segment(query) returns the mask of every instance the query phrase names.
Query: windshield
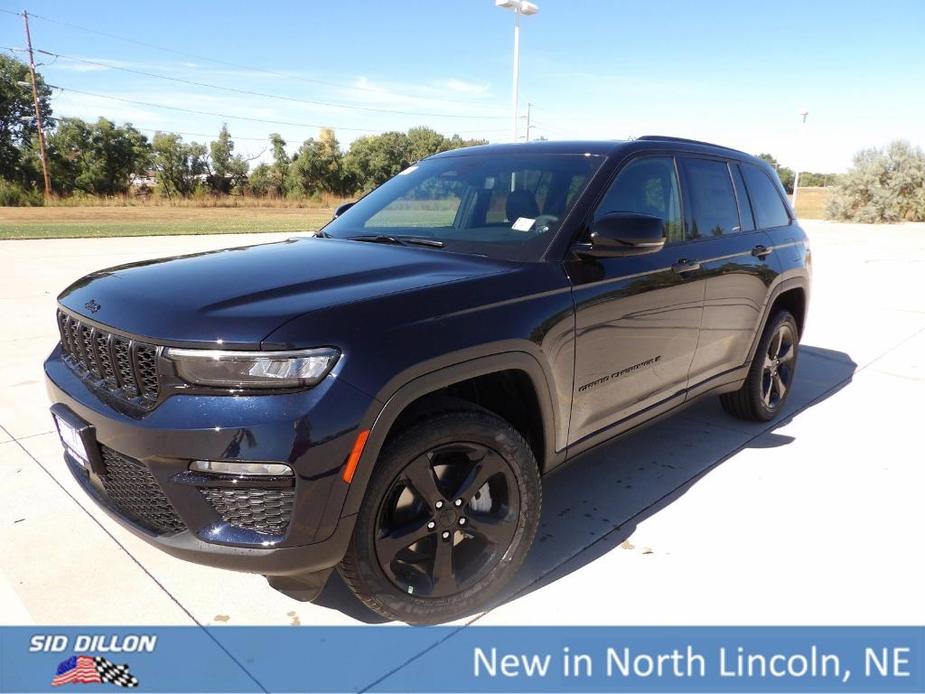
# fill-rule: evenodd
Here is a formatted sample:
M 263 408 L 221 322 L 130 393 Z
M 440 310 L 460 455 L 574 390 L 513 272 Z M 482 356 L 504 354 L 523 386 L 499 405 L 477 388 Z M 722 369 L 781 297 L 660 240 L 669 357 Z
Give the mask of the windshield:
M 484 154 L 435 158 L 412 166 L 383 184 L 325 227 L 324 232 L 334 238 L 357 238 L 415 242 L 424 239 L 440 242 L 447 250 L 479 254 L 506 260 L 534 260 L 540 257 L 569 211 L 602 161 L 602 157 L 579 154 Z

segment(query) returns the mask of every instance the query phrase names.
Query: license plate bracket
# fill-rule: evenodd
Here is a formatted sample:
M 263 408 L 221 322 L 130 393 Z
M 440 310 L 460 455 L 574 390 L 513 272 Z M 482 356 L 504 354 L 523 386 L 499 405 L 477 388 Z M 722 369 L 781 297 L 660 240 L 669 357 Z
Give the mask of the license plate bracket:
M 103 463 L 96 437 L 95 427 L 82 419 L 60 402 L 51 407 L 51 413 L 54 421 L 62 444 L 69 456 L 85 469 L 93 474 L 100 475 L 105 472 Z

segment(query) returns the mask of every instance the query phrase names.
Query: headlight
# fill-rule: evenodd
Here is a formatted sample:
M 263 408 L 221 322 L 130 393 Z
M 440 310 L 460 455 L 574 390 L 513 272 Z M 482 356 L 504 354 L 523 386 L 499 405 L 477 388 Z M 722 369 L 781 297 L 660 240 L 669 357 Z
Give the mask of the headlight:
M 174 362 L 178 375 L 187 382 L 193 384 L 229 388 L 289 388 L 314 386 L 328 374 L 339 358 L 341 352 L 332 348 L 324 348 L 292 351 L 260 352 L 186 349 L 168 348 L 164 354 Z

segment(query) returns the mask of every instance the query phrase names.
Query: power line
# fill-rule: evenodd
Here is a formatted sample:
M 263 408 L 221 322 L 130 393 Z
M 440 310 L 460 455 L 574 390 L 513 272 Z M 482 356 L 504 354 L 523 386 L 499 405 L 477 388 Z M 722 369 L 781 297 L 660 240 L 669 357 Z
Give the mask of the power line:
M 226 87 L 153 73 L 77 58 L 35 48 L 35 52 L 46 55 L 89 64 L 191 85 L 222 90 L 231 92 L 295 102 L 341 108 L 352 108 L 368 111 L 375 111 L 393 114 L 428 117 L 446 117 L 483 119 L 500 118 L 496 116 L 470 116 L 459 114 L 444 114 L 398 111 L 336 104 L 306 100 L 280 95 L 276 95 L 230 87 Z M 48 86 L 65 91 L 160 108 L 167 108 L 205 115 L 217 115 L 222 117 L 243 119 L 282 125 L 293 125 L 317 128 L 329 126 L 293 123 L 283 121 L 261 120 L 249 117 L 227 115 L 169 106 L 90 92 L 48 84 Z M 337 129 L 364 132 L 381 132 L 375 129 L 342 127 Z M 458 133 L 500 132 L 500 129 L 490 130 L 474 129 Z M 11 52 L 21 52 L 25 49 L 9 47 L 0 47 Z
M 122 97 L 91 92 L 46 83 L 48 87 L 62 91 L 138 105 L 171 110 L 194 114 L 219 117 L 224 119 L 241 120 L 277 125 L 281 125 L 310 128 L 321 128 L 329 126 L 259 118 L 220 113 L 167 105 Z M 361 132 L 380 132 L 374 129 L 364 128 L 350 128 L 344 127 L 340 130 L 351 130 Z
M 408 111 L 373 107 L 368 107 L 305 99 L 232 87 L 223 86 L 155 73 L 66 55 L 35 48 L 35 52 L 45 55 L 91 65 L 173 82 L 259 97 L 336 108 L 412 116 L 475 119 L 503 119 L 507 116 L 475 115 Z
M 266 119 L 193 109 L 150 102 L 122 97 L 91 92 L 45 83 L 48 87 L 62 91 L 127 103 L 200 115 L 213 116 L 228 120 L 240 120 L 267 124 L 288 126 L 314 129 L 319 128 L 331 127 L 335 130 L 341 130 L 372 133 L 382 133 L 380 129 L 348 127 L 335 127 L 327 125 L 301 123 L 289 121 Z M 498 130 L 479 130 L 455 131 L 459 134 L 498 132 Z
M 566 134 L 566 131 L 560 128 L 546 125 L 537 121 L 534 121 L 534 125 L 541 130 L 545 130 L 553 132 L 553 133 Z
M 191 137 L 214 138 L 214 134 L 180 131 L 173 130 L 169 128 L 152 128 L 135 126 L 131 126 L 140 131 L 155 133 L 166 133 L 186 136 Z M 268 134 L 267 136 L 261 138 L 255 137 L 234 136 L 232 139 L 235 141 L 242 140 L 260 142 L 269 142 L 270 138 Z M 62 118 L 67 118 L 67 116 L 62 116 Z
M 159 45 L 140 40 L 111 33 L 65 21 L 30 13 L 30 17 L 113 39 L 193 59 L 200 60 L 227 67 L 252 71 L 298 81 L 341 89 L 347 89 L 382 95 L 380 89 L 352 85 L 346 85 L 293 74 L 226 61 Z M 471 100 L 440 97 L 441 101 L 458 103 L 473 104 Z M 422 98 L 422 96 L 395 94 L 404 98 Z M 21 14 L 3 9 L 5 13 L 16 15 Z

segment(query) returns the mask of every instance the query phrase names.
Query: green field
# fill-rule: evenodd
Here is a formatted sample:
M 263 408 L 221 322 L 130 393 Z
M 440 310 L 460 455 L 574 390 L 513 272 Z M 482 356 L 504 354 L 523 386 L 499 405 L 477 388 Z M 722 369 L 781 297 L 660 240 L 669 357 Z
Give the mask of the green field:
M 194 207 L 140 206 L 110 207 L 98 206 L 78 207 L 50 206 L 46 207 L 0 208 L 0 239 L 24 239 L 203 234 L 316 230 L 331 218 L 332 210 L 328 208 L 260 207 L 223 208 L 219 207 Z

